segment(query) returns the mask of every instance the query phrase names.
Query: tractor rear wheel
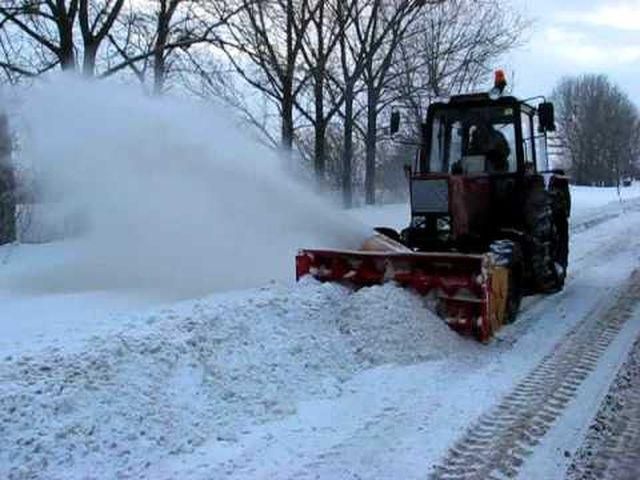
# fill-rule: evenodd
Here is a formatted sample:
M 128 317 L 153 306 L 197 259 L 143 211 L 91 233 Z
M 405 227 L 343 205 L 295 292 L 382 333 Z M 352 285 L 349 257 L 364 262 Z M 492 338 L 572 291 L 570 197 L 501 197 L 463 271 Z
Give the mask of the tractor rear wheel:
M 570 208 L 570 200 L 565 193 L 559 190 L 552 190 L 551 194 L 555 233 L 556 238 L 554 254 L 554 258 L 558 268 L 561 267 L 561 281 L 560 290 L 564 285 L 568 265 L 569 243 L 569 224 L 568 220 Z
M 553 293 L 563 289 L 566 274 L 568 247 L 568 226 L 566 216 L 554 210 L 553 198 L 548 191 L 538 191 L 532 195 L 526 207 L 526 220 L 530 239 L 529 246 L 529 263 L 533 286 L 537 293 Z

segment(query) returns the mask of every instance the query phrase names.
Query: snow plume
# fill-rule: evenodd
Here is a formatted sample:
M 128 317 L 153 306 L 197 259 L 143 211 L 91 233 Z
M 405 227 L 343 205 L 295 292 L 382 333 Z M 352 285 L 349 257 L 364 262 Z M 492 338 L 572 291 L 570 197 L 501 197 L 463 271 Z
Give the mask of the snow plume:
M 222 109 L 185 100 L 149 98 L 132 88 L 63 77 L 30 90 L 22 103 L 21 120 L 24 125 L 23 160 L 31 163 L 44 182 L 45 191 L 63 200 L 65 207 L 85 218 L 86 228 L 74 245 L 73 254 L 58 265 L 21 276 L 19 283 L 22 288 L 59 292 L 85 290 L 150 289 L 178 298 L 204 294 L 211 291 L 255 286 L 272 280 L 285 281 L 293 279 L 295 251 L 301 247 L 354 248 L 366 236 L 366 229 L 314 196 L 310 191 L 287 176 L 282 159 L 235 126 L 230 114 Z

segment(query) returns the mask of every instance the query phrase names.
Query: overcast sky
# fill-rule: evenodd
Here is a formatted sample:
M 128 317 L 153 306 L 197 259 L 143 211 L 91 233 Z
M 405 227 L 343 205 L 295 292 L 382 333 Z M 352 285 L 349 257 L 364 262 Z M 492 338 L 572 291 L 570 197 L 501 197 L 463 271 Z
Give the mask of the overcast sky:
M 549 93 L 562 76 L 584 73 L 605 73 L 626 92 L 640 108 L 640 0 L 512 0 L 533 23 L 528 43 L 507 58 L 506 71 L 512 73 L 516 96 L 523 97 Z

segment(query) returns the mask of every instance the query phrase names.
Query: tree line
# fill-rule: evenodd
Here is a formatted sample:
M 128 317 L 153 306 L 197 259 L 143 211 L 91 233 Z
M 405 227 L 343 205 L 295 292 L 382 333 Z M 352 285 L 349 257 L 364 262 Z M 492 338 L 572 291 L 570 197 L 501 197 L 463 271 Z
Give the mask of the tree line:
M 431 99 L 469 90 L 485 79 L 501 55 L 518 44 L 527 22 L 509 7 L 491 0 L 0 0 L 0 79 L 6 83 L 25 82 L 54 70 L 74 71 L 92 78 L 117 78 L 141 83 L 148 92 L 159 95 L 173 90 L 208 99 L 220 99 L 232 106 L 258 131 L 264 141 L 301 160 L 310 168 L 322 189 L 342 190 L 344 206 L 351 206 L 355 188 L 364 193 L 367 204 L 376 202 L 376 193 L 393 183 L 394 172 L 386 163 L 396 158 L 401 148 L 389 142 L 386 127 L 392 105 L 406 118 L 406 135 L 412 137 L 411 124 L 420 122 Z
M 629 98 L 619 87 L 612 83 L 606 75 L 588 74 L 576 77 L 562 79 L 552 94 L 558 111 L 558 137 L 561 154 L 574 183 L 581 185 L 618 186 L 623 178 L 640 177 L 640 115 L 637 108 Z

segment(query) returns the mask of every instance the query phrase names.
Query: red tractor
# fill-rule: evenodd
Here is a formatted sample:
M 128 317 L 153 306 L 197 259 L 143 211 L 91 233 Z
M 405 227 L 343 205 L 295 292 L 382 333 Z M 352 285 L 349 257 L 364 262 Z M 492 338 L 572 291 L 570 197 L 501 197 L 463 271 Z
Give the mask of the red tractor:
M 454 329 L 485 342 L 502 324 L 514 321 L 522 295 L 557 292 L 564 287 L 568 257 L 568 221 L 570 206 L 568 179 L 561 170 L 548 170 L 547 132 L 555 130 L 553 104 L 544 101 L 535 106 L 530 101 L 499 95 L 501 84 L 499 75 L 493 93 L 454 96 L 449 101 L 430 105 L 426 121 L 421 127 L 421 146 L 413 166 L 406 167 L 410 186 L 411 222 L 401 233 L 389 228 L 377 228 L 378 235 L 366 242 L 361 251 L 301 250 L 297 257 L 297 277 L 310 274 L 321 280 L 346 282 L 356 286 L 365 286 L 393 281 L 437 299 L 438 311 Z

